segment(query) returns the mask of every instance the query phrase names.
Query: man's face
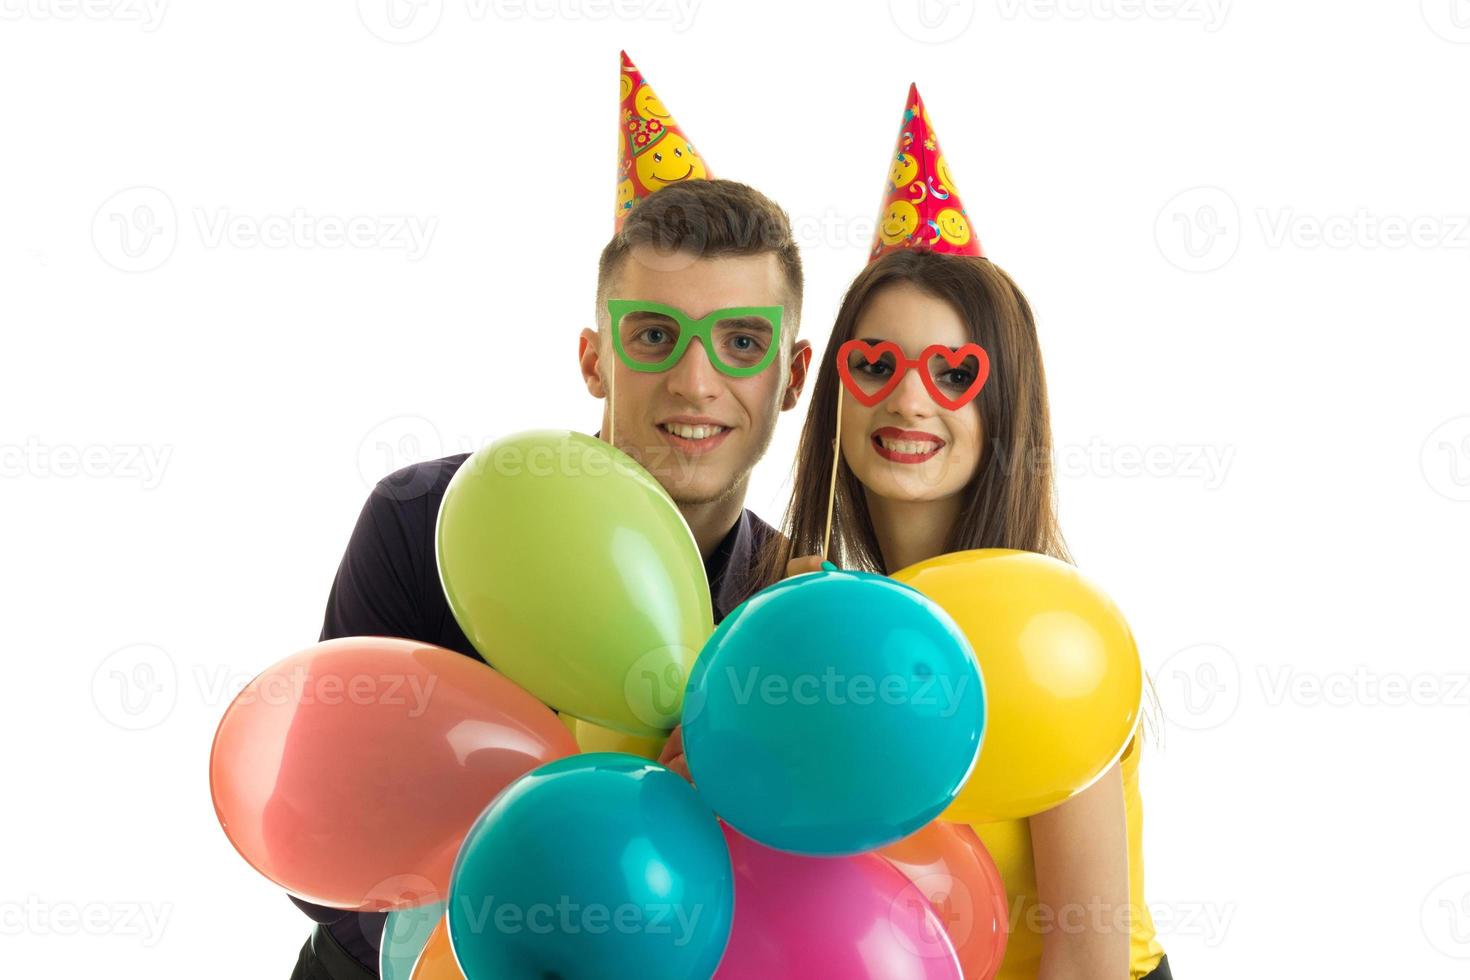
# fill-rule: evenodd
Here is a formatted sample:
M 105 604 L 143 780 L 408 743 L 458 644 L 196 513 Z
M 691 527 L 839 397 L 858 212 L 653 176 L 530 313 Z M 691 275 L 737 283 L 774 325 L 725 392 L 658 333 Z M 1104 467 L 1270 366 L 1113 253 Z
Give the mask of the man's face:
M 653 473 L 678 505 L 708 503 L 745 490 L 750 471 L 769 445 L 778 413 L 797 404 L 810 354 L 808 342 L 790 340 L 798 325 L 789 308 L 783 318 L 779 354 L 765 370 L 746 378 L 731 377 L 716 369 L 703 343 L 695 339 L 669 371 L 634 372 L 613 352 L 605 306 L 599 320 L 601 331 L 583 331 L 581 361 L 585 381 L 592 395 L 605 398 L 611 374 L 611 413 L 604 408 L 603 437 L 611 424 L 616 445 Z M 612 276 L 606 298 L 652 302 L 674 307 L 696 319 L 721 308 L 788 305 L 788 288 L 775 254 L 710 258 L 674 257 L 641 246 L 632 250 Z

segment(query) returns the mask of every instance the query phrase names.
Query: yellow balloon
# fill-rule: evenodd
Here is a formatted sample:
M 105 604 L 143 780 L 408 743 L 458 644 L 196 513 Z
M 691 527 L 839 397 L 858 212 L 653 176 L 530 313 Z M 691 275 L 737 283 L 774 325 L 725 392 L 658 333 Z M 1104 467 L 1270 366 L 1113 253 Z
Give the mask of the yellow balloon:
M 574 737 L 582 752 L 618 752 L 630 754 L 657 761 L 667 737 L 646 737 L 627 734 L 603 727 L 569 715 L 559 713 L 559 717 Z
M 980 664 L 986 695 L 986 730 L 977 763 L 957 798 L 941 815 L 944 820 L 978 823 L 1021 818 L 1049 809 L 1087 788 L 1117 761 L 1137 726 L 1142 694 L 1142 667 L 1131 631 L 1116 604 L 1071 565 L 1040 554 L 1006 549 L 984 549 L 942 555 L 895 572 L 892 577 L 917 589 L 940 605 L 966 633 Z

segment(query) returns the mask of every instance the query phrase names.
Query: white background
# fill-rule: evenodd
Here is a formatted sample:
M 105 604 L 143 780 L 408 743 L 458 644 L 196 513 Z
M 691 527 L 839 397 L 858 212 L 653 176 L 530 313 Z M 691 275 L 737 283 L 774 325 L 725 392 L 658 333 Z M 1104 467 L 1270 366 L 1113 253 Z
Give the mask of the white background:
M 392 468 L 528 427 L 597 427 L 574 363 L 577 332 L 592 316 L 595 256 L 612 228 L 617 49 L 625 46 L 717 173 L 756 184 L 792 212 L 810 280 L 804 333 L 821 346 L 842 289 L 861 266 L 908 83 L 918 81 L 987 252 L 1021 282 L 1038 312 L 1054 416 L 1064 528 L 1080 562 L 1128 611 L 1169 720 L 1165 744 L 1144 756 L 1148 892 L 1177 976 L 1463 976 L 1470 956 L 1470 848 L 1462 758 L 1470 715 L 1465 601 L 1470 540 L 1470 342 L 1468 338 L 1470 3 L 1185 0 L 873 0 L 833 7 L 758 0 L 630 0 L 616 9 L 590 0 L 431 0 L 351 3 L 0 0 L 0 358 L 0 527 L 6 806 L 0 836 L 0 925 L 7 976 L 286 977 L 310 924 L 230 848 L 213 815 L 205 771 L 212 732 L 231 694 L 255 672 L 314 640 L 335 564 L 370 484 Z M 748 502 L 777 518 L 804 403 L 783 422 Z M 305 228 L 365 217 L 369 241 L 332 247 L 311 231 L 258 241 L 296 214 Z M 392 233 L 405 217 L 430 232 L 416 244 Z

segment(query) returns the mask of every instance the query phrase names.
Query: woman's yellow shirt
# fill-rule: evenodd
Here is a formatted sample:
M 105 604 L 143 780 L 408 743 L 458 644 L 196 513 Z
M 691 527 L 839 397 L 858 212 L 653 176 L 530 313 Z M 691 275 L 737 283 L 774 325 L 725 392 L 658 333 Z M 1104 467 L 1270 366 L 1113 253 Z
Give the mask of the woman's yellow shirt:
M 1028 819 L 972 825 L 998 866 L 1008 895 L 1009 933 L 1006 953 L 996 980 L 1034 980 L 1039 970 L 1043 932 L 1049 925 L 1038 906 L 1033 854 Z M 1124 791 L 1129 855 L 1130 979 L 1139 980 L 1157 967 L 1165 952 L 1158 942 L 1143 892 L 1144 866 L 1142 850 L 1142 808 L 1138 785 L 1138 760 L 1141 742 L 1137 732 L 1120 759 Z

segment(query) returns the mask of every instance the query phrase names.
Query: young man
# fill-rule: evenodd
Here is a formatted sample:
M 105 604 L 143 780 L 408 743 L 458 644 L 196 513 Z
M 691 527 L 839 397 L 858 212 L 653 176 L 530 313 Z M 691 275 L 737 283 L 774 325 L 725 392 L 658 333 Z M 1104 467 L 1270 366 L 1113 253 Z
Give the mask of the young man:
M 716 623 L 754 590 L 749 573 L 772 529 L 743 506 L 751 470 L 769 445 L 778 413 L 796 406 L 812 356 L 808 342 L 797 340 L 803 275 L 787 216 L 775 203 L 743 184 L 717 180 L 691 180 L 661 188 L 632 209 L 600 257 L 597 294 L 597 329 L 581 332 L 579 365 L 589 393 L 604 400 L 601 437 L 608 438 L 651 472 L 669 492 L 694 533 L 706 566 Z M 330 591 L 321 639 L 358 635 L 402 636 L 477 656 L 447 607 L 435 565 L 434 528 L 445 488 L 467 454 L 408 466 L 379 482 L 364 506 Z M 301 951 L 292 980 L 377 978 L 378 945 L 385 915 L 328 910 L 292 899 L 320 924 Z

